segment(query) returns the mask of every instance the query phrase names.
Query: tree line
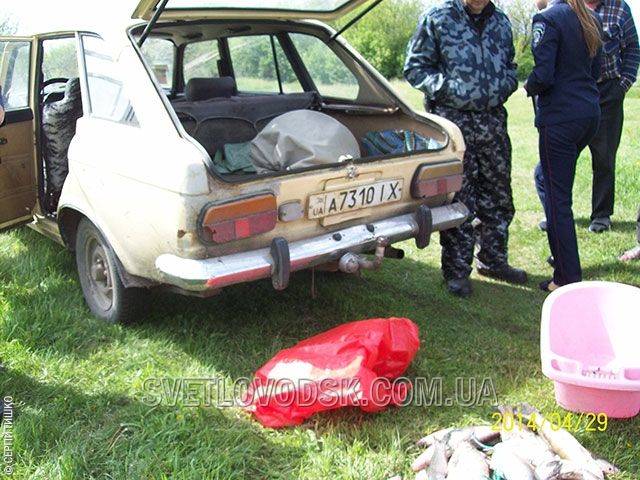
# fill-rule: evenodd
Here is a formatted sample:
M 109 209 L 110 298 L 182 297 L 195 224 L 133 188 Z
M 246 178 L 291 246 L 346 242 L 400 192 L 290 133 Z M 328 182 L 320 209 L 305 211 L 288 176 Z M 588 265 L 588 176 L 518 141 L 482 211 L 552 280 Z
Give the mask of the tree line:
M 430 7 L 443 0 L 385 0 L 342 34 L 363 56 L 387 78 L 401 78 L 406 49 L 408 43 L 416 27 L 420 15 Z M 505 12 L 512 22 L 515 51 L 515 60 L 518 65 L 518 77 L 521 81 L 527 78 L 533 67 L 533 58 L 530 50 L 531 32 L 531 22 L 535 9 L 532 0 L 494 0 L 495 4 Z M 334 26 L 338 28 L 346 23 L 348 19 L 337 22 Z

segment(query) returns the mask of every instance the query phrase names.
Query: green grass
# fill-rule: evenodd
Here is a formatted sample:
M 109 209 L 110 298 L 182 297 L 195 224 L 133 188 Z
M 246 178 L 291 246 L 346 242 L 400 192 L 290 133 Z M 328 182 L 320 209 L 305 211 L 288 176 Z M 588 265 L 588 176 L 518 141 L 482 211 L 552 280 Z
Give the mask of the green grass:
M 548 251 L 545 237 L 536 227 L 542 215 L 531 176 L 538 156 L 530 101 L 519 90 L 508 103 L 513 147 L 513 182 L 517 213 L 510 232 L 510 262 L 529 271 L 531 281 L 523 286 L 513 286 L 472 275 L 473 297 L 457 299 L 445 293 L 439 270 L 439 245 L 435 234 L 429 247 L 421 251 L 405 241 L 405 260 L 386 260 L 380 270 L 357 276 L 316 273 L 314 297 L 311 272 L 294 273 L 289 289 L 274 292 L 268 280 L 228 288 L 219 296 L 203 299 L 153 293 L 147 317 L 127 327 L 109 325 L 92 317 L 83 303 L 72 254 L 27 228 L 0 236 L 0 356 L 5 367 L 0 373 L 0 393 L 14 400 L 12 478 L 47 479 L 189 479 L 216 478 L 385 479 L 395 475 L 413 479 L 409 464 L 421 451 L 414 442 L 433 430 L 448 426 L 492 423 L 492 407 L 488 403 L 478 406 L 407 406 L 370 414 L 351 407 L 317 414 L 301 427 L 267 430 L 241 410 L 221 405 L 190 407 L 184 395 L 151 408 L 145 382 L 151 379 L 214 378 L 229 386 L 238 378 L 249 377 L 278 351 L 325 330 L 355 320 L 393 316 L 411 318 L 420 328 L 421 347 L 405 375 L 409 377 L 442 378 L 444 397 L 455 395 L 455 377 L 489 379 L 499 402 L 517 404 L 526 400 L 545 414 L 567 413 L 555 404 L 553 383 L 541 374 L 539 352 L 539 324 L 544 295 L 536 285 L 552 273 L 545 261 Z M 622 265 L 615 257 L 635 243 L 635 217 L 640 199 L 640 89 L 634 88 L 627 99 L 625 131 L 618 158 L 617 200 L 612 232 L 601 235 L 589 234 L 590 170 L 588 154 L 581 158 L 574 191 L 574 207 L 585 280 L 612 280 L 640 286 L 640 264 Z M 622 467 L 619 479 L 640 479 L 640 416 L 628 420 L 609 420 L 605 431 L 587 431 L 584 423 L 576 434 L 586 447 Z M 420 96 L 404 84 L 398 85 L 419 108 Z

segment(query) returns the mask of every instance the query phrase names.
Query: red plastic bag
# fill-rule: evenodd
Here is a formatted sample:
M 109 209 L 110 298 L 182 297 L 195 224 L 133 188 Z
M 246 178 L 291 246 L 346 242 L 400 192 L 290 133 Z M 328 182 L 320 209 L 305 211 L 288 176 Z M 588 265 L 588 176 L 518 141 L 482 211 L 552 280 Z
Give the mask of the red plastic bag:
M 406 397 L 408 383 L 394 381 L 403 374 L 419 348 L 418 328 L 411 320 L 404 318 L 388 318 L 357 321 L 343 325 L 303 341 L 289 349 L 282 350 L 258 371 L 243 398 L 244 408 L 253 414 L 266 427 L 281 427 L 300 424 L 316 412 L 347 406 L 358 406 L 368 412 L 380 411 L 390 405 L 399 405 Z

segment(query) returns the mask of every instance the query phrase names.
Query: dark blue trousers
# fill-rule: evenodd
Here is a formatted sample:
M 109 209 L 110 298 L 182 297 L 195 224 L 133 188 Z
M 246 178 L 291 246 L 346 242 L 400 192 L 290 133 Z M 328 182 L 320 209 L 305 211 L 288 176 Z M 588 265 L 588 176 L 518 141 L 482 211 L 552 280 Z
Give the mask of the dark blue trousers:
M 544 181 L 544 177 L 541 166 L 539 161 L 534 170 L 534 180 L 538 196 L 543 209 L 545 208 L 545 200 Z M 546 212 L 545 217 L 546 219 Z
M 573 120 L 560 124 L 539 127 L 539 148 L 540 164 L 544 180 L 545 203 L 544 207 L 547 218 L 547 234 L 551 252 L 554 257 L 555 265 L 553 280 L 555 284 L 560 285 L 581 281 L 582 277 L 576 233 L 572 208 L 572 192 L 575 175 L 577 159 L 597 131 L 599 123 L 599 117 Z

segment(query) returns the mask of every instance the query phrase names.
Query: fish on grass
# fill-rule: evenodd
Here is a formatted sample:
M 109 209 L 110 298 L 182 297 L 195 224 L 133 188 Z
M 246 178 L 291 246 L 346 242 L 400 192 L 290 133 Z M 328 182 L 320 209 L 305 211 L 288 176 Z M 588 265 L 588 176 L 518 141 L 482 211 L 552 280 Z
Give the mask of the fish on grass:
M 540 465 L 556 459 L 557 455 L 546 441 L 524 424 L 514 428 L 501 428 L 500 433 L 501 443 L 507 445 L 521 458 L 529 463 L 534 468 Z M 499 406 L 498 409 L 504 415 L 509 414 L 513 419 L 514 412 L 510 406 Z
M 493 425 L 481 425 L 465 427 L 450 427 L 433 432 L 417 441 L 417 445 L 427 448 L 411 463 L 411 469 L 416 472 L 415 480 L 604 480 L 604 475 L 619 473 L 619 469 L 605 460 L 596 458 L 568 431 L 544 421 L 544 417 L 528 404 L 523 404 L 521 411 L 516 412 L 526 421 L 515 428 L 497 428 Z M 515 415 L 512 406 L 498 406 L 501 413 Z
M 444 442 L 447 458 L 451 457 L 458 446 L 465 442 L 469 442 L 478 448 L 480 448 L 500 438 L 500 432 L 487 425 L 477 425 L 479 426 L 459 427 L 451 427 L 439 430 L 422 438 L 416 442 L 418 446 L 427 447 L 411 464 L 411 469 L 415 471 L 419 471 L 427 467 L 430 463 L 437 443 Z
M 558 459 L 542 465 L 536 468 L 535 473 L 535 478 L 542 480 L 597 480 L 602 478 L 604 476 L 595 474 L 589 469 L 579 463 L 569 460 Z
M 447 480 L 486 480 L 489 476 L 489 463 L 487 455 L 480 451 L 473 445 L 468 440 L 459 444 L 453 453 L 448 464 L 448 471 Z
M 537 428 L 537 432 L 549 445 L 554 452 L 563 460 L 572 462 L 593 476 L 593 479 L 604 480 L 604 475 L 600 466 L 589 452 L 570 432 L 563 428 L 556 429 L 548 422 L 544 422 L 544 417 L 530 405 L 525 403 L 523 404 L 521 413 L 523 418 L 530 422 L 534 422 Z
M 448 436 L 448 445 L 456 445 L 457 443 L 471 439 L 486 444 L 498 438 L 501 433 L 490 425 L 476 425 L 478 426 L 458 427 L 450 427 L 439 430 L 420 439 L 415 443 L 419 446 L 428 447 L 443 439 Z
M 447 478 L 448 470 L 448 460 L 446 443 L 449 436 L 445 436 L 444 438 L 434 444 L 433 454 L 431 458 L 428 466 L 421 470 L 416 475 L 416 480 L 444 480 Z
M 510 445 L 507 441 L 496 445 L 492 450 L 490 463 L 490 467 L 493 472 L 493 479 L 498 480 L 538 480 L 534 472 L 532 465 L 519 454 L 519 447 L 516 445 Z

